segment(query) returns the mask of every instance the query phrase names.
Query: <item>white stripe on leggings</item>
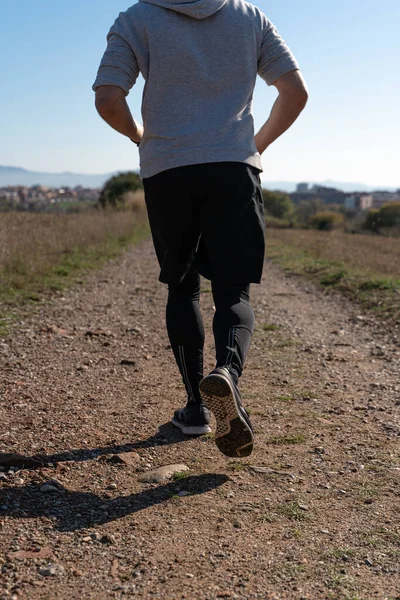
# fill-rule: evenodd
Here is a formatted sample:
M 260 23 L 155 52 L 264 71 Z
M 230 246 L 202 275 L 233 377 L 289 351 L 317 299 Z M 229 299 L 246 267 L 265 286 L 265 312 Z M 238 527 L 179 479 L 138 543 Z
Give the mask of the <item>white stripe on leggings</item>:
M 178 347 L 179 351 L 179 355 L 180 357 L 184 381 L 191 395 L 191 399 L 194 399 L 193 390 L 190 383 L 188 376 L 187 368 L 185 358 L 183 345 Z
M 229 332 L 228 345 L 229 347 L 230 345 L 230 350 L 228 354 L 227 361 L 227 366 L 230 366 L 233 359 L 234 352 L 235 334 L 236 327 L 232 327 Z

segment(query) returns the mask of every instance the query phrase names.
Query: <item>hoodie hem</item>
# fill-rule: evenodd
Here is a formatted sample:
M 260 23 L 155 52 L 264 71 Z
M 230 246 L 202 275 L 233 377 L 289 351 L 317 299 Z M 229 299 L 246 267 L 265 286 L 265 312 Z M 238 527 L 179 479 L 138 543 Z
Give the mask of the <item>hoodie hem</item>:
M 251 153 L 238 150 L 223 152 L 220 149 L 213 152 L 204 152 L 203 148 L 202 151 L 197 153 L 191 152 L 187 152 L 182 156 L 168 156 L 156 157 L 140 162 L 140 175 L 142 179 L 151 177 L 159 173 L 169 169 L 197 164 L 225 162 L 238 162 L 247 164 L 257 168 L 261 173 L 263 170 L 259 153 Z

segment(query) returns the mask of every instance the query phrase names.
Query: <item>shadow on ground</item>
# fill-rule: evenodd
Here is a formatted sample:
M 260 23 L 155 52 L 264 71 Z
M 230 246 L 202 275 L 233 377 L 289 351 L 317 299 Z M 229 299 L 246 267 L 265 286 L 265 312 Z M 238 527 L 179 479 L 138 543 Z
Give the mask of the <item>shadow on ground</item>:
M 46 517 L 55 520 L 55 527 L 60 531 L 74 531 L 108 523 L 170 500 L 182 490 L 192 495 L 202 494 L 218 488 L 230 479 L 226 474 L 203 474 L 189 477 L 154 488 L 144 490 L 137 493 L 112 499 L 100 496 L 90 492 L 71 492 L 65 489 L 49 494 L 40 493 L 40 485 L 31 484 L 23 487 L 7 488 L 0 488 L 0 515 L 18 519 Z
M 158 432 L 146 439 L 126 444 L 105 446 L 89 449 L 74 449 L 49 455 L 45 455 L 41 454 L 30 457 L 25 457 L 18 455 L 18 459 L 9 461 L 5 464 L 0 462 L 4 467 L 16 466 L 29 469 L 64 462 L 82 462 L 92 460 L 104 456 L 127 453 L 142 448 L 148 448 L 156 446 L 178 444 L 192 439 L 185 435 L 177 428 L 169 422 L 160 426 Z

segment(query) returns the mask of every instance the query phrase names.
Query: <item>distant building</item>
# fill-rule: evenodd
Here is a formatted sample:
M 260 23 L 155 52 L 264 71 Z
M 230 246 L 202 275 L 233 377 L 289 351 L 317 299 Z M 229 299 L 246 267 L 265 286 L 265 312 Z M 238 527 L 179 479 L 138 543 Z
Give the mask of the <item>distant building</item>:
M 32 187 L 20 186 L 8 186 L 4 188 L 0 188 L 0 210 L 27 210 L 35 212 L 45 212 L 50 205 L 62 202 L 65 210 L 66 203 L 86 202 L 88 201 L 97 202 L 100 195 L 100 189 L 84 188 L 80 186 L 73 190 L 69 188 L 52 188 L 37 185 Z
M 298 183 L 296 187 L 296 192 L 299 193 L 308 193 L 309 191 L 309 184 L 304 182 L 300 182 L 302 183 Z
M 373 198 L 372 194 L 353 193 L 345 198 L 344 205 L 346 210 L 363 211 L 370 209 L 373 205 Z
M 324 204 L 332 204 L 343 205 L 345 200 L 346 194 L 340 190 L 324 186 L 314 185 L 310 188 L 308 184 L 304 183 L 297 184 L 296 192 L 291 194 L 290 195 L 291 200 L 296 204 L 303 201 L 319 200 Z

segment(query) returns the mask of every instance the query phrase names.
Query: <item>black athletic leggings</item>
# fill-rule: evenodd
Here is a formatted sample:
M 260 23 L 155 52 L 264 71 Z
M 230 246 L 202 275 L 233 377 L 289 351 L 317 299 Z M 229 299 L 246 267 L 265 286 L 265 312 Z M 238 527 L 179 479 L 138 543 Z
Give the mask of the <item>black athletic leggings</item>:
M 180 284 L 170 285 L 166 313 L 167 329 L 172 349 L 186 388 L 189 402 L 200 402 L 199 384 L 203 376 L 203 363 L 204 329 L 199 303 L 200 295 L 200 276 L 195 270 L 191 269 Z M 216 310 L 213 322 L 213 329 L 216 351 L 216 367 L 227 367 L 236 382 L 241 376 L 245 359 L 248 352 L 254 327 L 254 312 L 249 303 L 249 284 L 238 284 L 230 285 L 212 281 L 212 291 Z

